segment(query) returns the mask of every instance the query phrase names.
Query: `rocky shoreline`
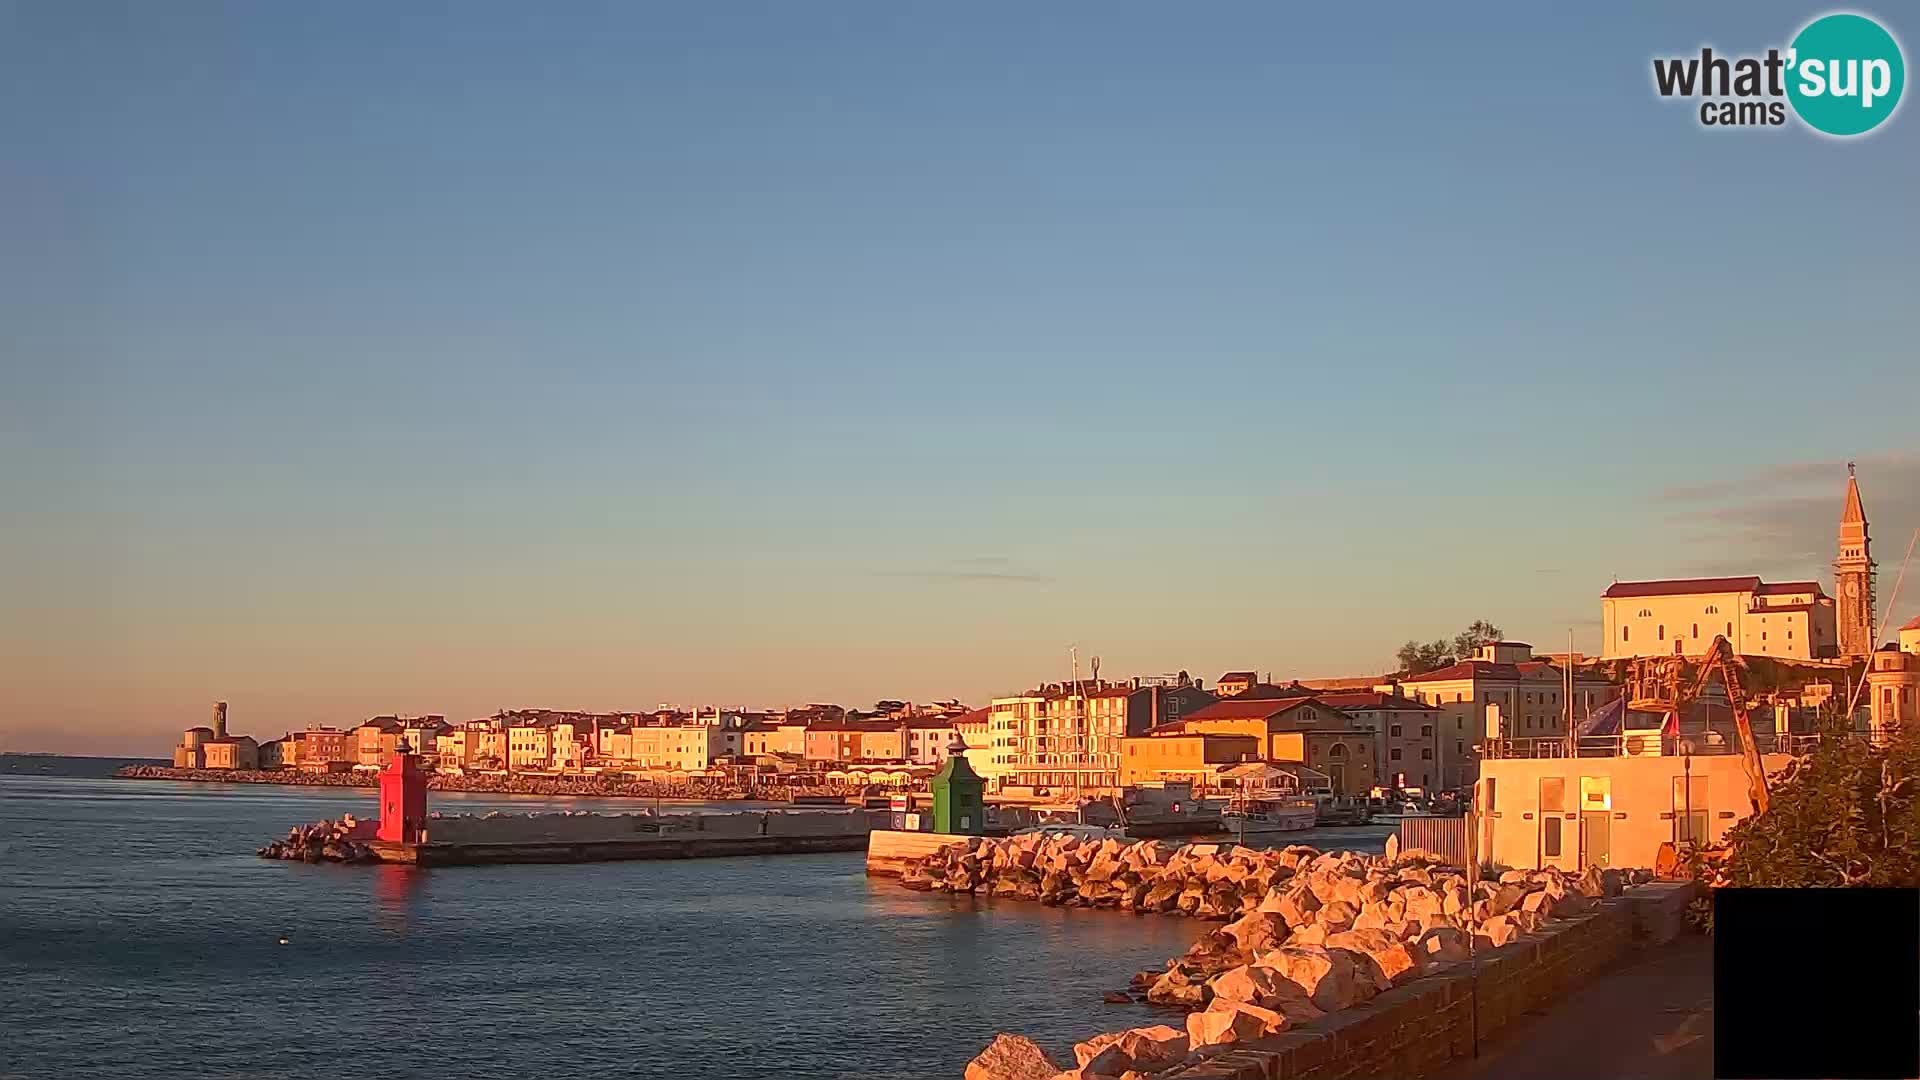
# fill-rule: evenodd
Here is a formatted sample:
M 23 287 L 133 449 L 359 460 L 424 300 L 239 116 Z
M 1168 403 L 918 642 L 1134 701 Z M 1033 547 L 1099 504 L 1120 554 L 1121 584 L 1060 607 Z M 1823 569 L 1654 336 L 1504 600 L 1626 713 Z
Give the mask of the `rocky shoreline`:
M 789 801 L 804 797 L 844 797 L 862 795 L 864 790 L 840 785 L 767 785 L 744 787 L 720 781 L 694 780 L 679 782 L 616 779 L 596 776 L 566 777 L 485 774 L 457 776 L 433 774 L 428 781 L 429 790 L 470 793 L 705 801 Z M 114 772 L 114 778 L 346 788 L 371 788 L 377 786 L 377 774 L 370 772 L 319 773 L 291 769 L 273 770 L 215 770 L 143 765 L 125 767 Z
M 1075 1047 L 1076 1067 L 1062 1070 L 1033 1042 L 1016 1034 L 1001 1034 L 966 1069 L 966 1080 L 1140 1080 L 1187 1067 L 1234 1047 L 1366 1002 L 1381 992 L 1504 945 L 1554 919 L 1580 917 L 1596 902 L 1652 877 L 1649 871 L 1591 870 L 1577 877 L 1557 870 L 1505 872 L 1470 884 L 1465 873 L 1424 852 L 1399 852 L 1393 840 L 1384 855 L 1321 851 L 1301 845 L 1274 852 L 1237 846 L 1026 835 L 998 840 L 969 837 L 907 867 L 900 880 L 905 887 L 1027 900 L 1063 907 L 1094 907 L 1226 921 L 1161 970 L 1135 973 L 1127 990 L 1108 993 L 1108 1002 L 1139 1001 L 1188 1010 L 1183 1026 L 1160 1024 L 1095 1035 Z

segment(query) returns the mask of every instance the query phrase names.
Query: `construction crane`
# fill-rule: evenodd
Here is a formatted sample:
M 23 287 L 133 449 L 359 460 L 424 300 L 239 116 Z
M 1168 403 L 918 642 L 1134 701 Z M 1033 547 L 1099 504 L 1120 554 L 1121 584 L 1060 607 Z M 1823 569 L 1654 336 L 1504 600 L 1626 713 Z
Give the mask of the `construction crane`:
M 1645 665 L 1636 664 L 1632 677 L 1630 707 L 1636 710 L 1668 713 L 1667 726 L 1677 735 L 1681 707 L 1698 699 L 1716 672 L 1720 677 L 1737 732 L 1749 796 L 1755 814 L 1764 813 L 1770 803 L 1765 772 L 1750 720 L 1750 700 L 1739 678 L 1740 663 L 1726 637 L 1717 635 L 1705 655 L 1701 658 L 1694 679 L 1682 686 L 1686 665 L 1682 657 L 1661 657 Z

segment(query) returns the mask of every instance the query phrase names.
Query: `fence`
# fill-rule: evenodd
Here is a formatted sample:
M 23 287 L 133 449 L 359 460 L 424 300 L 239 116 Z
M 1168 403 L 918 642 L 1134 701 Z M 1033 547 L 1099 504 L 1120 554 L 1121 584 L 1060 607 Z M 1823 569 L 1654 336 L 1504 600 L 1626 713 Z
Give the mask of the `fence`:
M 1484 758 L 1536 758 L 1713 755 L 1728 755 L 1741 753 L 1737 734 L 1730 737 L 1716 733 L 1694 733 L 1678 737 L 1648 731 L 1574 738 L 1554 737 L 1490 740 L 1481 747 Z M 1811 752 L 1825 736 L 1799 733 L 1787 734 L 1755 734 L 1755 743 L 1761 754 L 1784 754 L 1799 755 Z M 1844 737 L 1861 739 L 1864 735 L 1854 734 Z
M 1466 816 L 1452 817 L 1405 818 L 1399 822 L 1398 838 L 1401 850 L 1421 849 L 1442 857 L 1452 866 L 1466 867 L 1468 859 L 1468 834 L 1470 818 Z

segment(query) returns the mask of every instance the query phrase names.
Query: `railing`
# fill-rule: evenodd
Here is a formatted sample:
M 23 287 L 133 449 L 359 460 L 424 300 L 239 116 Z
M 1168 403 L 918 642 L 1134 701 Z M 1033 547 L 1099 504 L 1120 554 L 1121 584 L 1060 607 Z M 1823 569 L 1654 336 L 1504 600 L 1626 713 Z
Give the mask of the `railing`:
M 1706 756 L 1740 754 L 1738 736 L 1720 737 L 1699 733 L 1673 736 L 1652 732 L 1630 732 L 1616 735 L 1589 736 L 1572 739 L 1551 737 L 1491 740 L 1481 746 L 1481 756 L 1486 759 L 1563 758 L 1568 757 Z M 1778 734 L 1756 734 L 1755 743 L 1760 753 L 1802 755 L 1813 751 L 1824 737 L 1866 741 L 1869 733 L 1855 732 L 1839 736 L 1800 733 Z

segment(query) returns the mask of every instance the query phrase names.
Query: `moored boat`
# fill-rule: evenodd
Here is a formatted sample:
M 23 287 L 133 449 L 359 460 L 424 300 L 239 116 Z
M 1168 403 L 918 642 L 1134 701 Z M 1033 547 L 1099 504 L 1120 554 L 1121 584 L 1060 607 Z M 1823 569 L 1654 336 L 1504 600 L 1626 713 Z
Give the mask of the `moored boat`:
M 1222 812 L 1221 817 L 1228 832 L 1241 840 L 1306 830 L 1314 827 L 1319 819 L 1315 801 L 1308 797 L 1247 795 L 1235 797 Z

